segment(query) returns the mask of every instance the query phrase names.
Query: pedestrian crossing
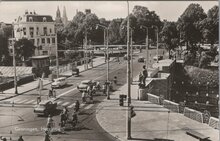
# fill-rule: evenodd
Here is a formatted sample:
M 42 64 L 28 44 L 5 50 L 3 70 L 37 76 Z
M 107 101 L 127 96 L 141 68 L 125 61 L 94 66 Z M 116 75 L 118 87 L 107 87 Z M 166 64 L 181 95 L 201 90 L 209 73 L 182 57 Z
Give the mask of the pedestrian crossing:
M 37 104 L 37 100 L 33 99 L 28 99 L 19 98 L 15 99 L 11 99 L 5 100 L 0 102 L 0 104 L 7 104 L 22 105 L 35 105 Z M 64 107 L 70 108 L 74 108 L 75 106 L 75 101 L 68 101 L 60 100 L 56 100 L 57 104 L 58 105 Z M 84 109 L 89 109 L 95 104 L 86 104 L 82 103 L 81 102 L 80 107 L 84 107 Z

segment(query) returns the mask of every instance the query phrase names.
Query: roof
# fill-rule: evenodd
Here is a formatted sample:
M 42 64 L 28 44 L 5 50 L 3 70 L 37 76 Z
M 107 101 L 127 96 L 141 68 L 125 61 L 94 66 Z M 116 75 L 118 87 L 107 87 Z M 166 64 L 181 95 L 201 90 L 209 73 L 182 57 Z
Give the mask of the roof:
M 29 17 L 32 17 L 33 19 L 33 21 L 30 22 L 34 22 L 43 22 L 43 18 L 45 17 L 46 18 L 46 22 L 54 22 L 52 18 L 52 16 L 46 15 L 26 15 L 27 19 L 26 17 L 26 22 L 29 22 L 31 21 L 29 21 Z

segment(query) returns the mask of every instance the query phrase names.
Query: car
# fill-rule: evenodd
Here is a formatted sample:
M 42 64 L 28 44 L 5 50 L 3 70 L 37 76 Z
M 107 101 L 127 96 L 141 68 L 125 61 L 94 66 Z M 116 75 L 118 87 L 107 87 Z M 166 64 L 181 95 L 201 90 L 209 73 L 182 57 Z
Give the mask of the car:
M 77 89 L 81 92 L 87 91 L 87 89 L 90 85 L 91 86 L 95 85 L 95 81 L 89 80 L 85 80 L 81 81 L 81 82 L 77 87 Z
M 143 56 L 139 56 L 138 61 L 139 62 L 144 62 L 145 60 Z
M 34 113 L 38 114 L 36 115 L 40 115 L 49 116 L 47 115 L 51 114 L 56 110 L 57 106 L 57 102 L 56 102 L 52 100 L 47 100 L 45 101 L 41 101 L 39 104 L 35 105 L 34 109 Z
M 157 61 L 157 59 L 158 57 L 158 60 L 162 60 L 163 58 L 163 56 L 159 55 L 157 56 L 159 57 L 155 56 L 152 58 L 154 59 L 152 60 Z
M 123 58 L 125 59 L 123 60 L 127 60 L 128 56 L 127 58 L 127 54 L 125 54 Z
M 66 77 L 59 77 L 61 78 L 54 79 L 54 81 L 51 85 L 52 88 L 58 88 L 63 86 L 67 84 L 67 80 Z

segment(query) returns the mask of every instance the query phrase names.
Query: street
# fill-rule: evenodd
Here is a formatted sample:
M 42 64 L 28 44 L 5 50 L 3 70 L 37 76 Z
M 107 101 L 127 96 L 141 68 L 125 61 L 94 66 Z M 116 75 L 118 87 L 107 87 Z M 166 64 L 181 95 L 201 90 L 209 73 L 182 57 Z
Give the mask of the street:
M 57 97 L 56 102 L 58 103 L 58 107 L 54 117 L 53 118 L 55 121 L 55 128 L 58 132 L 52 135 L 53 140 L 65 141 L 72 140 L 70 141 L 77 140 L 116 140 L 101 128 L 96 120 L 96 108 L 101 101 L 107 97 L 100 94 L 94 97 L 94 104 L 82 104 L 80 106 L 81 111 L 78 117 L 79 121 L 76 130 L 71 131 L 67 131 L 63 134 L 59 133 L 59 128 L 60 117 L 59 114 L 63 107 L 67 106 L 71 114 L 72 113 L 75 101 L 78 100 L 82 103 L 81 100 L 81 93 L 75 87 L 83 80 L 91 79 L 92 80 L 96 80 L 102 83 L 105 81 L 106 77 L 106 64 L 105 64 L 81 73 L 80 77 L 68 77 L 68 85 L 62 88 L 56 89 Z M 39 94 L 38 90 L 34 90 L 21 95 L 1 102 L 1 107 L 0 124 L 1 126 L 0 131 L 3 135 L 1 136 L 12 137 L 12 139 L 17 139 L 21 134 L 25 140 L 39 141 L 39 139 L 44 139 L 44 129 L 46 126 L 47 121 L 47 117 L 39 117 L 33 112 L 33 108 L 36 103 L 36 99 Z M 126 73 L 127 61 L 122 59 L 121 58 L 121 63 L 113 61 L 109 64 L 110 66 L 109 74 L 110 78 L 108 79 L 113 80 L 114 75 L 118 77 L 118 83 L 117 89 L 121 86 L 126 83 Z M 144 63 L 137 63 L 137 54 L 134 58 L 134 75 L 138 75 Z M 46 85 L 41 92 L 42 99 L 45 100 L 48 98 L 48 90 L 50 89 L 50 85 Z M 111 120 L 112 116 L 108 118 Z M 14 101 L 14 106 L 12 106 L 13 104 Z

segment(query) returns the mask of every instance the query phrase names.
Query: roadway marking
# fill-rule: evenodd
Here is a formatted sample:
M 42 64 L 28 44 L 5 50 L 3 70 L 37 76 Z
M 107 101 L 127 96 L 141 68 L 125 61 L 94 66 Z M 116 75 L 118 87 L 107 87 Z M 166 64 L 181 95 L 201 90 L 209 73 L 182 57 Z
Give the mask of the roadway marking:
M 58 101 L 57 104 L 59 104 L 63 102 L 64 101 Z
M 23 103 L 29 100 L 25 99 L 25 100 L 18 101 L 15 103 L 21 104 L 19 103 Z
M 64 106 L 65 106 L 69 104 L 71 102 L 66 102 L 61 105 Z
M 70 105 L 69 104 L 68 108 L 71 108 L 75 106 L 75 103 L 74 103 Z
M 89 106 L 87 106 L 83 109 L 89 109 L 95 104 L 89 104 Z
M 23 99 L 14 99 L 16 100 L 11 100 L 10 104 L 11 103 L 15 102 L 13 103 L 15 103 Z
M 24 104 L 28 104 L 34 102 L 36 100 L 31 100 L 29 101 L 24 103 Z

